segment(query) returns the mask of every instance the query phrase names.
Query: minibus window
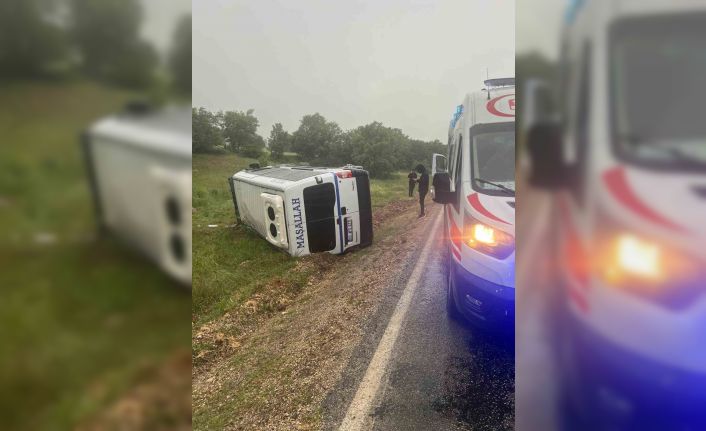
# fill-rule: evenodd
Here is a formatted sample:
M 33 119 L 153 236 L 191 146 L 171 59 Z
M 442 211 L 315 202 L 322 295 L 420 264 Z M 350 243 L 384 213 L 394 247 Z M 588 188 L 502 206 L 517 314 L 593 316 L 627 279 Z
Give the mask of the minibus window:
M 336 245 L 336 238 L 337 232 L 334 214 L 336 201 L 336 197 L 333 183 L 326 183 L 304 188 L 303 192 L 307 234 L 310 253 L 321 252 L 333 250 Z

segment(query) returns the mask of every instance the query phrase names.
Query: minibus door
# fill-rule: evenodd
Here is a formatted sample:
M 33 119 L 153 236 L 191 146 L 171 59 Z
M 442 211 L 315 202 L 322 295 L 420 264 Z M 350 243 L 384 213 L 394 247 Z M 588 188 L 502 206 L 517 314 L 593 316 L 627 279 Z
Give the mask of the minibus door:
M 346 174 L 337 178 L 340 203 L 341 216 L 339 221 L 342 230 L 343 250 L 356 245 L 360 244 L 360 217 L 356 177 Z

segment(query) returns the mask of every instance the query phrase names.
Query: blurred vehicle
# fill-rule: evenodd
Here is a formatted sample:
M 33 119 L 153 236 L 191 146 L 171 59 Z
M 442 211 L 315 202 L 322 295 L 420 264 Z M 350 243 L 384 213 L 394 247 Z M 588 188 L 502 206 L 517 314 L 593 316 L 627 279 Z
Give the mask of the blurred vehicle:
M 486 89 L 467 95 L 463 104 L 458 107 L 450 125 L 448 155 L 434 154 L 432 164 L 433 201 L 445 204 L 445 230 L 449 255 L 447 300 L 449 313 L 452 317 L 463 316 L 489 327 L 514 329 L 515 277 L 515 242 L 514 238 L 515 218 L 515 97 L 514 78 L 489 80 L 485 81 Z
M 547 106 L 547 85 L 526 86 L 529 127 L 528 146 L 532 165 L 530 183 L 554 191 L 555 254 L 559 296 L 559 314 L 555 322 L 563 414 L 565 429 L 706 429 L 706 290 L 706 230 L 704 204 L 706 197 L 706 123 L 701 105 L 706 95 L 706 4 L 695 1 L 576 1 L 568 11 L 562 39 L 561 76 L 558 92 L 560 123 L 552 113 L 530 112 Z
M 233 175 L 229 180 L 236 213 L 242 220 L 270 243 L 294 256 L 302 256 L 318 252 L 328 252 L 332 254 L 341 254 L 355 246 L 365 247 L 372 244 L 373 234 L 370 188 L 368 172 L 349 165 L 343 168 L 320 168 L 287 166 L 283 165 L 243 170 Z
M 155 262 L 170 276 L 184 284 L 191 284 L 191 107 L 172 107 L 156 111 L 141 103 L 132 103 L 127 106 L 124 112 L 99 120 L 83 134 L 83 150 L 91 186 L 96 214 L 100 230 L 110 232 L 123 241 L 133 246 Z

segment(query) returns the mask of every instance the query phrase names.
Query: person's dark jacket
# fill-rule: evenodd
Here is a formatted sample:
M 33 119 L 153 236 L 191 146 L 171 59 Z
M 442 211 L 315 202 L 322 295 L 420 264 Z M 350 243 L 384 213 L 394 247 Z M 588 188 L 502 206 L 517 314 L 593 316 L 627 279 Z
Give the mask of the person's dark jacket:
M 429 177 L 427 173 L 426 172 L 421 174 L 419 179 L 418 182 L 418 189 L 420 194 L 425 193 L 427 193 L 429 189 Z
M 417 180 L 417 176 L 416 172 L 412 172 L 408 174 L 408 179 L 410 184 L 415 182 L 416 178 Z

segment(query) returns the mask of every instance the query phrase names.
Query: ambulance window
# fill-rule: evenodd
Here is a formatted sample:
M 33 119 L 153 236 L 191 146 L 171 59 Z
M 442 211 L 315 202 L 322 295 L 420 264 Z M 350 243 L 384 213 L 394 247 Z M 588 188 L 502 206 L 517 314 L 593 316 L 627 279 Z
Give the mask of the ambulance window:
M 455 169 L 456 165 L 455 161 L 457 156 L 457 150 L 458 146 L 457 137 L 455 138 L 453 142 L 453 146 L 450 148 L 449 153 L 449 161 L 448 159 L 449 167 L 449 174 L 451 178 L 454 178 L 455 174 Z
M 459 135 L 458 150 L 457 149 L 456 166 L 454 172 L 455 177 L 454 178 L 457 185 L 460 181 L 461 174 L 462 148 L 462 135 Z

